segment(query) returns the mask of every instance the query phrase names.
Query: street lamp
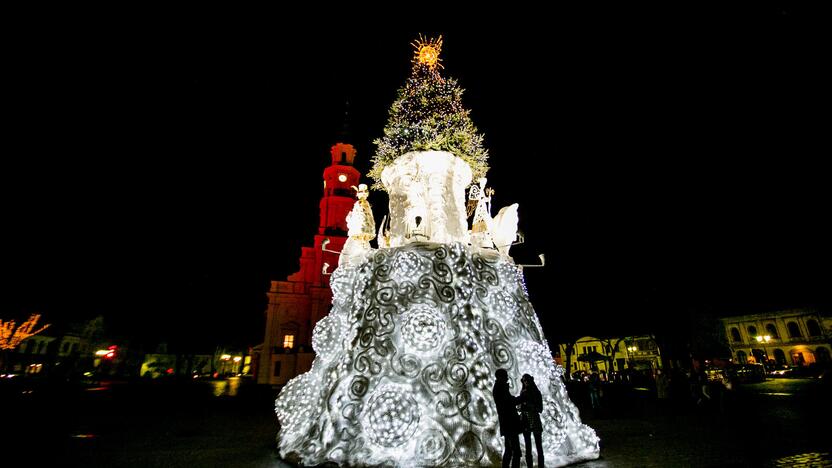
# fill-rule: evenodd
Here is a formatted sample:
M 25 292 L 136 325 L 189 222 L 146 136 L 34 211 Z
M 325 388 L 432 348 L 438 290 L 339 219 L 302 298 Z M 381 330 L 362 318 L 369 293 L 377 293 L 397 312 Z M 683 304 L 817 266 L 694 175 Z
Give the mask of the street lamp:
M 231 358 L 231 355 L 227 354 L 224 354 L 219 357 L 222 362 L 221 375 L 225 375 L 227 371 L 227 368 L 228 362 Z
M 767 345 L 770 341 L 772 336 L 768 335 L 757 335 L 755 338 L 758 343 L 762 343 Z M 767 350 L 764 346 L 763 351 L 764 362 L 762 363 L 765 367 L 768 363 L 768 359 Z
M 632 344 L 627 346 L 628 356 L 628 363 L 631 370 L 633 367 L 633 354 L 638 351 L 638 349 L 636 345 Z

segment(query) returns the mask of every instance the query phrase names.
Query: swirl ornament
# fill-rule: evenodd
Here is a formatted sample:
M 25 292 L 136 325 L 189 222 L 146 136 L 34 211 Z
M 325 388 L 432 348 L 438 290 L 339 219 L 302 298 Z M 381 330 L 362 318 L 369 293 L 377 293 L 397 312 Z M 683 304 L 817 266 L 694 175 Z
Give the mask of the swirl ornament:
M 418 426 L 421 413 L 417 402 L 403 389 L 392 387 L 385 387 L 375 392 L 369 400 L 364 428 L 371 443 L 388 448 L 402 446 L 413 434 Z
M 438 350 L 443 342 L 447 325 L 443 319 L 434 311 L 426 307 L 417 307 L 405 313 L 404 322 L 402 329 L 402 335 L 408 348 L 423 353 Z
M 560 411 L 556 402 L 551 399 L 546 399 L 543 404 L 544 410 L 541 416 L 544 433 L 543 441 L 544 449 L 549 452 L 556 451 L 563 443 L 566 438 L 566 430 L 565 432 L 566 418 L 561 410 Z
M 445 434 L 438 430 L 433 429 L 424 432 L 420 435 L 416 450 L 416 458 L 426 464 L 438 466 L 442 466 L 447 458 L 450 454 L 451 448 L 450 442 Z

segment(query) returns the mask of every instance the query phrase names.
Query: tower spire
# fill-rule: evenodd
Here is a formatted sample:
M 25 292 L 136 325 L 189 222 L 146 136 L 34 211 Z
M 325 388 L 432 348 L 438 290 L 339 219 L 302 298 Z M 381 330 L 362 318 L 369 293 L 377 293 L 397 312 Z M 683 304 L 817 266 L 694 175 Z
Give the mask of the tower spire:
M 348 97 L 345 101 L 343 118 L 340 130 L 336 134 L 337 139 L 336 143 L 349 143 L 352 136 L 350 128 L 350 102 Z

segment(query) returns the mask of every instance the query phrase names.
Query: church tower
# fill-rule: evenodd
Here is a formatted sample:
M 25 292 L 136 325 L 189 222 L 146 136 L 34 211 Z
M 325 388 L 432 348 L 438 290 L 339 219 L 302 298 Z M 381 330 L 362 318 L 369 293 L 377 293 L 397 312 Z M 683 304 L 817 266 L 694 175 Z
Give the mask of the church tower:
M 320 202 L 320 220 L 318 234 L 333 235 L 345 237 L 347 232 L 346 216 L 352 208 L 355 200 L 355 188 L 359 183 L 360 173 L 352 166 L 357 151 L 351 144 L 339 142 L 331 147 L 331 165 L 324 170 L 323 177 L 324 194 Z
M 309 370 L 314 357 L 311 345 L 312 332 L 316 323 L 327 314 L 331 306 L 332 296 L 329 284 L 329 274 L 338 266 L 339 253 L 347 239 L 346 217 L 356 201 L 355 187 L 359 186 L 360 173 L 353 165 L 357 150 L 347 142 L 346 131 L 339 133 L 339 141 L 331 147 L 331 164 L 323 170 L 323 194 L 319 204 L 320 213 L 318 229 L 311 247 L 302 247 L 299 271 L 287 277 L 286 281 L 273 281 L 267 294 L 269 300 L 266 312 L 266 329 L 257 364 L 257 383 L 279 385 L 284 384 L 293 377 Z

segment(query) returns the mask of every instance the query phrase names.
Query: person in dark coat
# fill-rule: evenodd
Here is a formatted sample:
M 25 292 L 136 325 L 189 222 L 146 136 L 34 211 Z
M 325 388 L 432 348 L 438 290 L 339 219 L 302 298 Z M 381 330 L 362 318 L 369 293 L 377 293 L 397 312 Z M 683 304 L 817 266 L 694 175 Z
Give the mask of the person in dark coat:
M 520 450 L 519 435 L 521 427 L 520 419 L 516 410 L 517 398 L 511 395 L 509 387 L 507 370 L 500 368 L 495 373 L 496 381 L 493 388 L 493 395 L 498 415 L 500 428 L 500 433 L 504 438 L 504 444 L 505 448 L 502 463 L 502 468 L 509 468 L 509 462 L 512 468 L 519 468 L 520 462 Z
M 528 374 L 524 374 L 521 379 L 522 387 L 520 394 L 517 400 L 521 407 L 521 427 L 525 442 L 526 463 L 528 468 L 532 468 L 532 462 L 531 435 L 534 434 L 535 443 L 538 457 L 538 467 L 544 468 L 544 456 L 542 444 L 542 425 L 540 415 L 543 408 L 541 393 L 537 387 L 532 376 Z

